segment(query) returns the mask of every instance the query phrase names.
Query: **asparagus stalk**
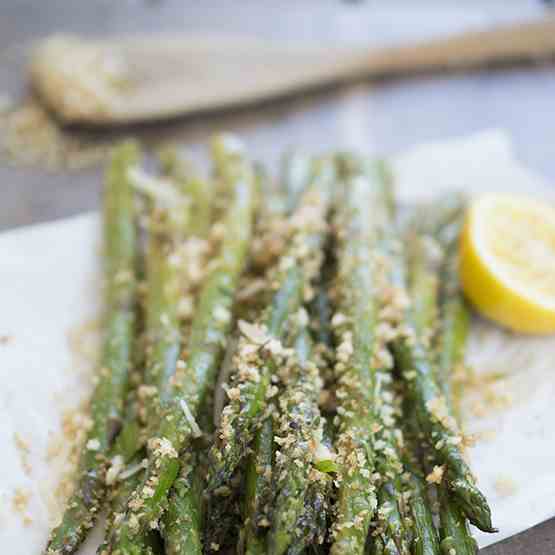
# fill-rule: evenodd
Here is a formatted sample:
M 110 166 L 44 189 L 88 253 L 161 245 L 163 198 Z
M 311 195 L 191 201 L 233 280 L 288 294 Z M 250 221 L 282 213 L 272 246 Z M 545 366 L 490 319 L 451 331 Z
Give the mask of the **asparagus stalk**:
M 345 197 L 337 207 L 338 277 L 335 288 L 338 298 L 338 310 L 332 319 L 338 344 L 335 370 L 338 386 L 337 447 L 339 464 L 337 502 L 337 517 L 332 530 L 333 536 L 332 555 L 364 553 L 369 527 L 377 506 L 377 499 L 372 475 L 375 470 L 373 431 L 378 423 L 375 407 L 377 403 L 376 372 L 388 365 L 388 357 L 382 337 L 377 333 L 379 320 L 380 300 L 377 292 L 384 286 L 386 278 L 381 252 L 387 243 L 384 232 L 390 223 L 387 188 L 379 164 L 362 164 L 348 160 L 354 167 L 349 169 L 350 176 L 345 189 Z
M 132 357 L 132 349 L 135 321 L 135 299 L 136 291 L 135 268 L 136 246 L 133 193 L 127 175 L 127 170 L 138 162 L 139 154 L 137 145 L 129 141 L 117 148 L 114 152 L 106 180 L 104 214 L 106 294 L 105 337 L 98 382 L 92 397 L 91 406 L 92 425 L 88 433 L 86 445 L 80 459 L 76 487 L 68 502 L 61 524 L 52 531 L 45 553 L 65 554 L 74 553 L 92 527 L 102 506 L 106 493 L 105 478 L 110 450 L 122 424 L 125 398 Z
M 117 474 L 123 474 L 123 477 L 117 476 L 114 479 L 118 481 L 111 485 L 109 479 L 107 484 L 112 486 L 109 496 L 109 510 L 106 523 L 106 534 L 105 539 L 97 550 L 97 555 L 109 555 L 109 549 L 108 538 L 113 531 L 119 524 L 125 513 L 129 497 L 134 490 L 140 483 L 144 474 L 144 467 L 143 460 L 144 452 L 136 452 L 135 456 L 130 459 L 127 469 L 131 472 L 128 476 L 125 469 Z M 141 538 L 143 545 L 146 550 L 146 538 Z
M 416 435 L 412 437 L 408 437 L 407 452 L 403 458 L 406 471 L 408 491 L 410 495 L 408 499 L 408 505 L 412 528 L 411 554 L 416 555 L 440 555 L 441 551 L 436 528 L 434 524 L 433 515 L 428 497 L 427 486 L 421 467 L 416 459 L 415 455 L 418 451 Z M 407 416 L 411 418 L 414 411 L 408 411 Z
M 312 477 L 318 479 L 310 480 L 303 496 L 303 508 L 291 530 L 291 539 L 287 551 L 287 555 L 301 554 L 307 550 L 312 553 L 318 553 L 324 549 L 323 545 L 327 535 L 330 504 L 333 482 L 331 475 L 312 470 Z M 332 341 L 331 318 L 332 309 L 328 291 L 333 273 L 333 264 L 329 258 L 332 252 L 330 248 L 326 254 L 326 261 L 318 282 L 316 295 L 309 307 L 311 337 L 314 342 L 312 359 L 316 360 L 323 378 L 327 378 L 323 385 L 330 385 L 332 378 L 328 371 L 331 359 Z M 323 419 L 323 437 L 320 443 L 327 449 L 321 450 L 324 454 L 326 450 L 331 453 L 333 442 L 333 427 L 331 413 Z M 330 456 L 329 462 L 321 459 L 320 463 L 327 464 L 329 472 L 336 470 L 334 462 Z
M 192 236 L 205 237 L 208 233 L 212 220 L 213 205 L 215 190 L 212 183 L 200 178 L 190 163 L 181 156 L 175 146 L 168 146 L 159 153 L 160 160 L 163 174 L 169 177 L 178 184 L 179 188 L 191 199 L 192 205 L 189 216 L 188 229 Z
M 374 554 L 379 552 L 392 553 L 399 555 L 406 555 L 410 553 L 408 542 L 408 535 L 404 525 L 405 509 L 403 496 L 405 488 L 401 477 L 404 467 L 400 459 L 399 449 L 402 447 L 394 437 L 387 437 L 391 430 L 385 429 L 386 434 L 380 445 L 383 449 L 376 456 L 376 467 L 377 473 L 380 477 L 377 481 L 378 486 L 377 493 L 378 508 L 376 516 L 372 524 L 373 529 L 369 540 L 370 546 L 370 553 Z
M 406 470 L 407 490 L 406 495 L 412 534 L 412 551 L 418 555 L 439 555 L 445 546 L 440 546 L 438 535 L 434 525 L 432 512 L 428 498 L 428 485 L 425 480 L 424 465 L 429 473 L 433 469 L 427 464 L 419 464 L 418 457 L 426 458 L 426 453 L 422 453 L 421 444 L 421 434 L 415 420 L 413 405 L 409 402 L 405 402 L 405 440 L 406 446 L 403 452 L 403 463 Z M 428 207 L 420 212 L 411 224 L 414 232 L 443 238 L 452 242 L 452 234 L 453 222 L 459 221 L 464 204 L 462 196 L 449 196 L 433 205 L 433 212 Z M 421 285 L 417 287 L 419 323 L 422 328 L 433 328 L 436 319 L 438 287 L 435 262 L 431 271 L 427 271 L 424 265 L 415 280 L 413 272 L 413 284 L 417 282 Z M 442 518 L 452 522 L 458 517 L 453 511 L 459 511 L 443 483 L 440 491 L 441 504 L 440 513 Z M 397 268 L 400 261 L 398 260 L 392 265 Z M 444 504 L 448 497 L 450 506 Z M 450 511 L 448 516 L 444 511 Z
M 446 228 L 451 228 L 453 223 L 461 220 L 461 215 L 465 207 L 467 200 L 464 194 L 456 192 L 452 192 L 442 196 L 432 204 L 420 207 L 411 219 L 410 225 L 419 233 L 433 237 L 437 237 L 445 233 Z
M 204 494 L 207 498 L 206 517 L 204 521 L 204 552 L 227 552 L 226 550 L 235 550 L 239 544 L 243 547 L 245 527 L 243 525 L 244 504 L 240 503 L 245 499 L 244 491 L 243 476 L 239 471 L 232 479 L 228 486 L 223 487 L 210 495 Z M 244 549 L 237 549 L 238 553 L 243 553 Z M 210 462 L 209 458 L 205 467 L 207 468 Z
M 303 193 L 309 185 L 313 170 L 313 165 L 311 157 L 302 154 L 302 153 L 293 151 L 285 155 L 282 160 L 281 180 L 287 196 L 286 203 L 286 211 L 291 212 L 296 208 Z
M 141 189 L 146 181 L 151 185 L 146 191 L 151 195 L 149 229 L 146 263 L 147 290 L 145 312 L 145 347 L 146 358 L 142 384 L 138 389 L 139 405 L 139 416 L 133 410 L 127 417 L 125 425 L 116 443 L 113 460 L 120 455 L 126 463 L 145 445 L 145 435 L 156 429 L 160 416 L 160 392 L 164 390 L 175 371 L 181 345 L 181 329 L 184 322 L 180 312 L 181 300 L 189 294 L 189 279 L 182 280 L 184 263 L 194 263 L 184 259 L 186 241 L 192 240 L 190 236 L 199 231 L 189 213 L 189 196 L 175 197 L 180 202 L 173 202 L 170 206 L 166 201 L 167 190 L 189 192 L 182 186 L 176 186 L 175 179 L 185 180 L 183 167 L 167 152 L 161 155 L 165 173 L 170 173 L 171 181 L 156 180 L 138 172 L 133 176 Z M 116 506 L 122 499 L 126 502 L 133 488 L 117 487 Z M 139 434 L 138 416 L 147 424 L 145 433 Z M 142 473 L 136 475 L 131 485 L 138 486 L 142 477 Z M 107 526 L 107 538 L 113 533 L 113 526 Z M 121 506 L 112 508 L 119 513 L 123 513 Z M 145 535 L 144 544 L 149 539 Z
M 280 260 L 275 276 L 270 276 L 270 280 L 277 290 L 270 305 L 256 325 L 241 321 L 239 326 L 242 333 L 235 359 L 235 382 L 228 392 L 230 403 L 224 408 L 216 444 L 212 451 L 213 459 L 209 488 L 213 490 L 221 486 L 229 479 L 247 451 L 264 410 L 272 376 L 276 376 L 279 365 L 284 354 L 281 342 L 284 338 L 290 316 L 296 313 L 304 300 L 312 296 L 311 282 L 318 272 L 323 258 L 322 251 L 327 231 L 325 220 L 330 203 L 334 172 L 333 163 L 323 160 L 317 169 L 315 179 L 304 195 L 292 219 L 293 230 L 288 249 Z
M 145 339 L 146 343 L 146 360 L 144 385 L 139 391 L 142 402 L 142 418 L 151 430 L 156 429 L 160 416 L 160 395 L 174 374 L 181 347 L 179 308 L 180 294 L 180 278 L 181 272 L 180 263 L 172 255 L 179 243 L 166 226 L 160 226 L 156 229 L 153 224 L 150 234 L 147 257 L 147 287 Z
M 330 501 L 333 482 L 331 474 L 325 473 L 317 474 L 318 479 L 310 481 L 305 493 L 303 511 L 298 517 L 293 527 L 291 540 L 286 553 L 292 555 L 308 552 L 319 552 L 324 549 L 324 543 L 326 539 L 328 528 L 328 517 L 330 513 Z M 330 451 L 332 447 L 331 422 L 326 421 L 324 427 L 324 434 L 322 444 Z
M 245 555 L 263 555 L 267 553 L 266 546 L 266 540 L 263 530 L 269 525 L 268 514 L 270 509 L 271 495 L 274 444 L 274 429 L 272 416 L 270 413 L 263 421 L 253 443 L 253 451 L 249 458 L 245 478 L 246 484 L 243 533 L 242 538 L 245 548 Z
M 413 241 L 413 260 L 410 286 L 412 305 L 404 308 L 400 306 L 404 321 L 400 334 L 394 343 L 394 350 L 398 365 L 402 372 L 409 396 L 414 404 L 415 416 L 419 427 L 434 452 L 434 458 L 441 467 L 443 478 L 466 517 L 481 530 L 488 532 L 495 531 L 491 522 L 491 511 L 485 498 L 475 485 L 474 479 L 460 449 L 461 437 L 455 421 L 449 414 L 445 400 L 435 380 L 434 362 L 430 348 L 432 331 L 422 308 L 430 289 L 425 285 L 434 272 L 429 270 L 430 256 L 426 256 L 427 244 L 420 238 L 416 237 Z M 407 284 L 401 268 L 395 273 L 396 291 L 399 297 L 406 297 Z
M 304 510 L 295 524 L 292 534 L 292 538 L 286 553 L 289 555 L 299 555 L 303 553 L 319 552 L 324 549 L 323 545 L 327 530 L 327 515 L 329 511 L 329 486 L 331 480 L 328 482 L 319 481 L 309 485 L 304 500 Z
M 145 363 L 142 382 L 137 391 L 139 403 L 138 410 L 128 411 L 125 423 L 112 452 L 112 462 L 121 457 L 126 463 L 137 457 L 151 431 L 156 429 L 160 416 L 160 393 L 174 373 L 181 346 L 180 321 L 178 309 L 181 296 L 181 272 L 180 250 L 187 233 L 188 221 L 188 205 L 186 197 L 175 197 L 179 202 L 168 203 L 168 196 L 178 193 L 173 184 L 151 178 L 139 170 L 135 170 L 130 175 L 133 185 L 148 194 L 150 213 L 147 221 L 148 233 L 146 252 L 146 273 L 147 293 L 144 311 L 145 321 L 144 325 Z M 120 487 L 121 492 L 116 495 L 117 506 L 125 493 L 129 494 L 132 490 Z M 109 537 L 114 531 L 113 526 L 107 526 L 105 546 Z M 140 420 L 147 426 L 141 434 Z M 140 476 L 135 476 L 133 483 L 138 486 Z
M 272 403 L 255 436 L 251 453 L 248 458 L 245 476 L 246 491 L 243 509 L 243 525 L 239 538 L 239 552 L 249 554 L 266 553 L 266 529 L 270 525 L 269 516 L 273 492 L 274 414 L 275 407 Z M 289 213 L 297 206 L 300 197 L 308 185 L 312 169 L 312 160 L 307 157 L 301 157 L 295 154 L 282 158 L 282 172 L 279 191 L 268 191 L 267 195 L 272 204 L 265 208 L 273 218 L 268 219 L 262 214 L 262 229 L 269 226 L 270 234 L 277 221 L 274 216 Z M 261 294 L 257 296 L 260 306 L 264 307 L 264 299 L 268 295 Z M 264 248 L 264 259 L 269 255 Z M 280 221 L 282 227 L 285 227 L 285 221 Z M 270 182 L 264 178 L 264 183 Z
M 446 251 L 442 274 L 442 287 L 440 293 L 440 324 L 438 332 L 439 348 L 439 357 L 437 379 L 447 403 L 448 409 L 451 416 L 458 416 L 455 406 L 455 400 L 451 386 L 452 374 L 455 369 L 464 363 L 464 354 L 469 325 L 469 314 L 459 287 L 458 270 L 458 252 L 452 236 L 442 246 Z M 438 486 L 438 493 L 440 508 L 440 528 L 441 548 L 445 554 L 452 550 L 459 555 L 474 555 L 477 551 L 477 544 L 470 532 L 465 516 L 449 493 L 447 485 L 443 483 Z M 456 237 L 461 223 L 456 221 L 453 225 Z
M 295 535 L 295 526 L 305 509 L 305 497 L 311 481 L 321 480 L 327 483 L 327 475 L 318 470 L 319 465 L 331 465 L 330 470 L 335 469 L 332 452 L 323 444 L 323 421 L 318 405 L 322 384 L 318 368 L 311 359 L 312 344 L 306 328 L 308 317 L 303 310 L 300 314 L 306 322 L 299 323 L 302 327 L 295 345 L 297 365 L 285 386 L 279 401 L 280 413 L 276 439 L 279 446 L 277 457 L 275 484 L 277 495 L 273 505 L 272 525 L 268 537 L 268 552 L 273 555 L 280 555 L 286 552 Z
M 203 493 L 205 482 L 208 447 L 207 440 L 213 432 L 213 399 L 211 399 L 201 408 L 198 420 L 199 425 L 203 432 L 203 437 L 186 449 L 180 458 L 182 463 L 180 473 L 173 485 L 170 494 L 168 510 L 163 514 L 160 531 L 164 539 L 165 551 L 167 555 L 201 555 L 203 551 L 202 539 L 202 532 L 204 516 L 204 506 Z
M 430 470 L 426 462 L 420 462 L 427 457 L 425 450 L 421 448 L 421 440 L 423 436 L 415 416 L 414 404 L 410 399 L 404 398 L 405 434 L 406 446 L 403 452 L 403 461 L 406 471 L 409 518 L 412 533 L 411 544 L 412 551 L 417 555 L 440 555 L 440 547 L 438 535 L 434 523 L 428 495 L 428 485 L 425 479 L 425 469 Z M 412 279 L 411 284 L 411 293 L 415 296 L 414 304 L 418 317 L 418 326 L 423 329 L 432 329 L 435 323 L 437 315 L 437 303 L 438 281 L 436 271 L 435 261 L 431 272 L 426 266 L 418 265 L 410 266 Z M 400 278 L 398 273 L 403 267 L 406 262 L 400 248 L 392 253 L 392 280 L 395 284 Z M 401 295 L 394 307 L 394 312 L 403 313 L 403 300 Z
M 186 359 L 177 365 L 176 373 L 161 395 L 162 414 L 156 435 L 148 441 L 149 461 L 146 475 L 140 487 L 133 493 L 126 515 L 110 543 L 113 554 L 128 555 L 141 553 L 134 540 L 149 527 L 157 527 L 159 519 L 167 505 L 168 493 L 179 472 L 180 465 L 179 454 L 200 431 L 195 420 L 200 405 L 204 402 L 215 382 L 215 375 L 222 356 L 231 321 L 230 311 L 239 276 L 244 266 L 248 244 L 250 240 L 255 201 L 255 194 L 252 167 L 238 150 L 227 149 L 222 153 L 229 168 L 226 172 L 226 178 L 232 181 L 229 186 L 234 191 L 233 200 L 225 220 L 226 235 L 223 240 L 219 257 L 213 265 L 201 291 L 198 308 L 193 320 Z
M 202 496 L 203 482 L 200 470 L 200 454 L 190 451 L 181 457 L 182 467 L 178 477 L 173 484 L 168 508 L 163 517 L 161 530 L 165 543 L 165 551 L 167 555 L 202 555 L 202 536 L 201 532 L 202 518 Z

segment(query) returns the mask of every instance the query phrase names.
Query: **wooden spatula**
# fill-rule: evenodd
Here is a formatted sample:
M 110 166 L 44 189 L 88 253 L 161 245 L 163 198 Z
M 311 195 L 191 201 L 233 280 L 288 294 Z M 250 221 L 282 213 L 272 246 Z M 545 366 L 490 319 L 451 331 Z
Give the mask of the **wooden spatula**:
M 40 96 L 64 121 L 106 125 L 158 119 L 253 102 L 327 84 L 359 79 L 408 74 L 421 71 L 437 71 L 516 62 L 528 62 L 555 56 L 555 17 L 536 22 L 467 33 L 452 37 L 406 46 L 378 49 L 326 48 L 235 37 L 209 36 L 197 37 L 139 36 L 95 41 L 57 35 L 48 39 L 37 48 L 31 64 L 32 81 Z

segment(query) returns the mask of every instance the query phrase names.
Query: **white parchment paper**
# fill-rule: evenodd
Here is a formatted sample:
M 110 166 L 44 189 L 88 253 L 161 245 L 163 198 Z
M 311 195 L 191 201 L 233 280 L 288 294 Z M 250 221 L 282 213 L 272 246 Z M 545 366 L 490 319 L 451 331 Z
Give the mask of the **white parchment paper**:
M 87 214 L 74 218 L 0 234 L 0 544 L 6 552 L 15 555 L 39 554 L 45 542 L 51 521 L 57 517 L 61 500 L 56 487 L 67 467 L 65 450 L 54 448 L 60 443 L 63 415 L 84 400 L 90 392 L 93 365 L 82 345 L 94 345 L 96 333 L 92 323 L 100 311 L 99 276 L 100 229 L 97 214 Z M 482 547 L 555 516 L 555 381 L 553 377 L 555 338 L 528 338 L 511 335 L 478 320 L 472 331 L 469 359 L 479 373 L 498 373 L 503 377 L 470 393 L 467 429 L 481 437 L 470 453 L 471 464 L 492 506 L 494 523 L 501 531 L 495 535 L 476 534 Z M 414 148 L 393 161 L 402 200 L 413 201 L 432 197 L 437 193 L 457 187 L 476 192 L 489 190 L 518 191 L 550 197 L 549 185 L 516 162 L 509 138 L 501 131 L 489 131 L 471 137 Z M 14 510 L 13 501 L 16 493 L 29 499 L 22 512 Z M 94 538 L 81 551 L 87 555 L 95 553 Z M 17 446 L 16 435 L 26 447 Z

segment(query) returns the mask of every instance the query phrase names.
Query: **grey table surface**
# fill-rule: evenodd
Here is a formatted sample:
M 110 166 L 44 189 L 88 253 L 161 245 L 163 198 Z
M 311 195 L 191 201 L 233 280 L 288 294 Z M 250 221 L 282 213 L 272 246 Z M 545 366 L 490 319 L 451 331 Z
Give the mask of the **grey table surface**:
M 115 133 L 123 135 L 131 133 L 151 142 L 174 138 L 196 150 L 215 130 L 226 129 L 242 134 L 255 156 L 273 165 L 282 149 L 298 146 L 315 151 L 336 147 L 351 147 L 386 155 L 425 141 L 440 140 L 492 128 L 505 128 L 513 139 L 517 156 L 529 167 L 555 183 L 555 71 L 552 65 L 516 69 L 445 76 L 432 76 L 332 88 L 320 92 L 215 114 L 189 117 L 156 125 L 138 126 Z M 468 0 L 464 3 L 453 0 L 368 0 L 364 2 L 341 2 L 337 0 L 205 0 L 201 2 L 170 0 L 0 0 L 0 51 L 26 44 L 48 34 L 61 31 L 95 35 L 161 31 L 220 32 L 261 36 L 284 40 L 314 41 L 324 46 L 335 42 L 382 45 L 443 35 L 460 30 L 541 16 L 546 8 L 541 2 L 522 0 Z M 39 168 L 16 168 L 0 163 L 0 230 L 55 219 L 98 208 L 101 182 L 99 168 L 73 172 L 47 172 Z M 551 521 L 483 550 L 484 555 L 551 555 L 555 553 L 555 520 Z M 0 92 L 20 93 L 25 84 L 23 58 L 0 59 Z

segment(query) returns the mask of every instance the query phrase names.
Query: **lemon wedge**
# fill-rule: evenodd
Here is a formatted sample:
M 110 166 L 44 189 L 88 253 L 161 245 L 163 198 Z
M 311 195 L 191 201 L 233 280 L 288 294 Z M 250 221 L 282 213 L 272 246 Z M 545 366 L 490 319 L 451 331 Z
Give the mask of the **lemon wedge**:
M 518 332 L 545 334 L 555 332 L 555 208 L 547 202 L 519 195 L 507 194 L 485 194 L 473 201 L 468 211 L 460 243 L 460 278 L 464 292 L 480 313 L 500 324 Z

